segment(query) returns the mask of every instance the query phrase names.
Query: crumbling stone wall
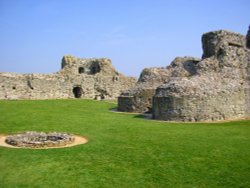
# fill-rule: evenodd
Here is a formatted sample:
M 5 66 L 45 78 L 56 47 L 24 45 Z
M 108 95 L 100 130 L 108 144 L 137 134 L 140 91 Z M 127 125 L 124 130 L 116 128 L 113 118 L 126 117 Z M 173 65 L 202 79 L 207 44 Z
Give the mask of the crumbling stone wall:
M 243 118 L 247 116 L 246 105 L 248 102 L 248 97 L 245 89 L 248 88 L 248 74 L 247 70 L 248 64 L 246 60 L 247 53 L 245 37 L 239 34 L 221 30 L 219 31 L 211 32 L 204 34 L 202 38 L 203 46 L 203 58 L 194 68 L 196 73 L 190 77 L 184 77 L 177 79 L 172 79 L 167 83 L 157 88 L 153 104 L 153 115 L 155 119 L 178 121 L 207 121 L 231 119 Z
M 142 112 L 140 111 L 146 112 L 151 111 L 152 105 L 152 98 L 155 93 L 155 89 L 162 83 L 164 79 L 167 79 L 168 75 L 168 71 L 165 70 L 167 69 L 161 68 L 147 68 L 143 70 L 135 87 L 131 88 L 130 89 L 123 92 L 122 93 L 118 98 L 118 110 L 120 111 L 133 112 Z
M 157 78 L 159 80 L 156 85 L 150 87 L 152 89 L 151 94 L 153 98 L 151 106 L 153 114 L 153 118 L 162 120 L 179 121 L 209 121 L 231 119 L 250 117 L 250 71 L 249 67 L 250 61 L 249 49 L 250 31 L 248 31 L 247 37 L 243 36 L 239 34 L 223 30 L 206 33 L 202 37 L 202 42 L 203 52 L 202 59 L 188 57 L 180 58 L 176 58 L 168 67 L 164 68 L 164 76 L 157 74 L 163 79 Z M 145 104 L 144 99 L 136 100 L 139 96 L 144 94 L 144 89 L 150 86 L 150 78 L 142 84 L 138 81 L 135 87 L 121 94 L 118 103 L 118 110 L 123 111 L 128 111 L 145 112 L 146 110 L 142 104 Z
M 176 57 L 168 67 L 160 68 L 145 68 L 140 75 L 139 79 L 134 87 L 122 92 L 122 93 L 118 98 L 118 110 L 126 112 L 142 112 L 142 113 L 146 112 L 151 113 L 152 111 L 152 105 L 153 97 L 156 91 L 156 88 L 163 84 L 167 82 L 174 77 L 174 78 L 181 77 L 188 77 L 196 73 L 193 68 L 200 59 L 191 57 Z
M 81 98 L 110 99 L 116 99 L 120 94 L 122 90 L 132 87 L 135 83 L 137 79 L 130 77 L 126 77 L 115 70 L 111 63 L 111 60 L 105 58 L 95 59 L 88 59 L 78 58 L 71 56 L 64 56 L 62 59 L 62 68 L 60 71 L 53 74 L 27 74 L 5 73 L 0 73 L 0 99 L 36 99 Z

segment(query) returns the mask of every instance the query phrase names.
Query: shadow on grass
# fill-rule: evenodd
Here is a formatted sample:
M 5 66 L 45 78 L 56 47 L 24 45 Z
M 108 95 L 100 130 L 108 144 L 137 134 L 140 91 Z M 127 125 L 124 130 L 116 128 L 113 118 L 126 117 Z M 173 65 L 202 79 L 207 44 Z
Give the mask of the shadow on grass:
M 153 120 L 155 119 L 152 118 L 152 114 L 148 113 L 144 113 L 142 114 L 138 114 L 133 117 L 139 119 Z
M 111 107 L 113 108 L 109 108 L 109 111 L 115 112 L 119 112 L 117 107 Z
M 142 114 L 137 114 L 139 115 L 135 115 L 134 118 L 141 119 L 145 119 L 145 116 Z

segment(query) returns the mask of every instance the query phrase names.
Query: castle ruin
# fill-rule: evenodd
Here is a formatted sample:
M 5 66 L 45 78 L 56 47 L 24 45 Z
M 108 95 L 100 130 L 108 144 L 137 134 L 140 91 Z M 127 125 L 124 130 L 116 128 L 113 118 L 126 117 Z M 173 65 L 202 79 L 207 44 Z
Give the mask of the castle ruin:
M 103 58 L 97 59 L 93 58 L 89 59 L 78 58 L 71 56 L 64 56 L 62 59 L 62 69 L 56 73 L 50 74 L 27 74 L 5 73 L 0 73 L 0 99 L 56 99 L 79 98 L 104 99 L 116 99 L 120 94 L 122 90 L 127 89 L 135 85 L 136 79 L 132 77 L 126 77 L 115 70 L 111 63 L 110 59 Z
M 202 37 L 203 54 L 201 59 L 190 57 L 177 57 L 167 68 L 150 68 L 144 69 L 135 87 L 123 92 L 118 99 L 118 110 L 129 112 L 151 112 L 154 119 L 173 121 L 211 121 L 231 119 L 246 118 L 250 116 L 250 29 L 246 37 L 240 34 L 223 30 L 205 33 Z

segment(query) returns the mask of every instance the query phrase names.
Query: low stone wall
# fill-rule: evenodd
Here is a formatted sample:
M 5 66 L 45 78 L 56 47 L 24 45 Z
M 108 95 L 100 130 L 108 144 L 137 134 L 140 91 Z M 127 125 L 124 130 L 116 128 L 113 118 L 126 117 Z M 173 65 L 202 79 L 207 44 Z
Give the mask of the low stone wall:
M 181 77 L 188 77 L 196 73 L 194 67 L 196 63 L 200 61 L 200 59 L 191 57 L 177 57 L 172 61 L 170 66 L 163 68 L 145 68 L 142 72 L 139 79 L 134 87 L 129 89 L 122 92 L 118 99 L 118 110 L 125 112 L 138 112 L 145 113 L 145 112 L 152 113 L 152 105 L 153 97 L 155 94 L 156 88 L 161 85 L 168 81 L 172 78 Z
M 152 100 L 155 93 L 155 89 L 146 89 L 146 88 L 139 91 L 137 91 L 134 95 L 130 96 L 129 95 L 127 96 L 123 95 L 118 97 L 118 111 L 129 112 L 145 112 L 152 113 Z
M 50 133 L 38 132 L 31 131 L 23 133 L 14 135 L 12 135 L 8 136 L 5 141 L 6 143 L 16 147 L 39 148 L 56 147 L 60 147 L 65 146 L 74 142 L 75 140 L 74 136 L 70 134 L 63 133 L 59 133 L 53 132 L 55 133 Z
M 234 119 L 243 118 L 245 117 L 245 108 L 246 100 L 244 87 L 231 80 L 231 87 L 225 87 L 219 82 L 217 86 L 208 82 L 200 83 L 204 80 L 202 78 L 199 82 L 198 78 L 191 81 L 186 79 L 186 83 L 176 84 L 173 86 L 168 85 L 162 86 L 158 88 L 153 100 L 153 118 L 155 119 L 171 121 L 189 121 L 193 122 L 200 121 L 213 121 Z M 210 84 L 210 87 L 205 88 L 202 86 Z M 175 94 L 176 91 L 179 94 Z

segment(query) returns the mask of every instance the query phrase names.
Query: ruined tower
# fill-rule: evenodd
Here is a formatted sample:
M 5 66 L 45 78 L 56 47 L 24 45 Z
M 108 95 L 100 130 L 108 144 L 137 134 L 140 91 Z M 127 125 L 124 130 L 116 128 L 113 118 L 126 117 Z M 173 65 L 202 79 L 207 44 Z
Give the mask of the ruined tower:
M 71 56 L 64 56 L 61 63 L 62 69 L 54 74 L 27 74 L 5 73 L 0 73 L 0 99 L 47 99 L 70 98 L 79 98 L 102 99 L 116 99 L 124 89 L 127 89 L 134 86 L 136 79 L 131 77 L 127 77 L 116 71 L 112 65 L 111 60 L 106 58 L 89 58 L 91 59 L 78 58 Z
M 151 104 L 147 101 L 153 101 L 151 105 L 153 116 L 155 119 L 171 121 L 211 121 L 244 118 L 249 117 L 250 111 L 250 95 L 249 85 L 250 81 L 249 71 L 250 57 L 249 53 L 250 37 L 250 30 L 246 37 L 240 34 L 223 30 L 205 33 L 202 37 L 202 42 L 203 54 L 201 59 L 189 57 L 177 58 L 167 67 L 160 70 L 165 74 L 155 74 L 154 80 L 160 80 L 151 89 L 151 94 L 146 97 L 142 97 L 148 90 L 150 83 L 150 79 L 144 79 L 143 83 L 139 80 L 135 87 L 121 94 L 118 101 L 118 110 L 123 111 L 130 111 L 145 112 L 145 108 L 141 108 Z M 151 95 L 154 100 L 149 100 Z M 154 69 L 149 69 L 152 73 Z M 159 68 L 153 68 L 159 71 Z M 157 76 L 162 77 L 157 79 Z
M 202 60 L 196 64 L 195 68 L 196 72 L 193 76 L 176 79 L 172 79 L 165 84 L 157 88 L 153 104 L 153 115 L 155 119 L 175 121 L 208 121 L 243 118 L 247 116 L 247 108 L 248 98 L 246 90 L 248 86 L 247 75 L 248 60 L 246 58 L 247 54 L 246 43 L 246 38 L 239 34 L 227 31 L 221 30 L 219 31 L 211 32 L 207 33 L 202 36 L 203 50 Z
M 166 67 L 156 68 L 158 67 L 150 68 L 145 68 L 142 72 L 135 86 L 127 90 L 123 91 L 121 95 L 118 98 L 118 110 L 125 112 L 131 112 L 152 113 L 152 107 L 153 97 L 156 91 L 156 88 L 167 82 L 171 79 L 181 77 L 188 77 L 194 74 L 194 65 L 201 60 L 199 58 L 187 57 L 177 57 L 171 62 L 170 66 Z

